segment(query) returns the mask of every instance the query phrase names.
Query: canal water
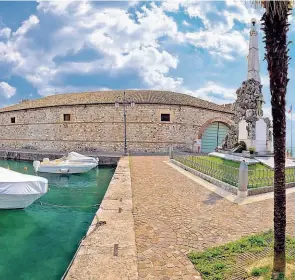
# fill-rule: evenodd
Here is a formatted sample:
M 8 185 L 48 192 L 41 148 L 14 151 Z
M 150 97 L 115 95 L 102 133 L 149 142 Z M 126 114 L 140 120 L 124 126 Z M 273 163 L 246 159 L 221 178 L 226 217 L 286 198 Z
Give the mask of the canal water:
M 95 169 L 83 174 L 71 175 L 62 175 L 42 173 L 38 175 L 49 179 L 49 192 L 42 197 L 29 207 L 23 210 L 0 210 L 0 279 L 23 280 L 43 280 L 48 279 L 53 280 L 61 278 L 77 249 L 80 241 L 86 233 L 99 206 L 98 205 L 102 200 L 114 172 L 114 168 L 108 167 L 104 167 Z M 14 161 L 0 161 L 0 166 L 26 174 L 34 174 L 33 167 L 31 162 Z

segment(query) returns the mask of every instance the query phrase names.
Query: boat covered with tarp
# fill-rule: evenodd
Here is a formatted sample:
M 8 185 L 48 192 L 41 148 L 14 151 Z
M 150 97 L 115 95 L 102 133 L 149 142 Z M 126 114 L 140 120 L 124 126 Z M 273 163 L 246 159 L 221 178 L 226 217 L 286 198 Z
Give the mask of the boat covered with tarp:
M 25 208 L 32 204 L 36 200 L 48 192 L 48 180 L 42 177 L 24 174 L 0 167 L 0 209 L 18 209 Z

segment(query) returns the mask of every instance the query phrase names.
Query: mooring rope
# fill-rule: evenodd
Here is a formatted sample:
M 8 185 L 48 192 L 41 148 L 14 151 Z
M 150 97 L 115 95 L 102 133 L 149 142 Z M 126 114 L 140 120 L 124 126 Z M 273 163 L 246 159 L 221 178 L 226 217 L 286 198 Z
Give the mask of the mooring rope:
M 42 206 L 51 206 L 55 207 L 68 208 L 89 208 L 94 207 L 92 208 L 96 207 L 95 208 L 99 206 L 100 206 L 100 204 L 96 204 L 87 206 L 86 205 L 82 206 L 78 206 L 74 205 L 75 206 L 62 205 L 52 204 L 44 202 L 39 201 L 41 202 L 38 203 Z

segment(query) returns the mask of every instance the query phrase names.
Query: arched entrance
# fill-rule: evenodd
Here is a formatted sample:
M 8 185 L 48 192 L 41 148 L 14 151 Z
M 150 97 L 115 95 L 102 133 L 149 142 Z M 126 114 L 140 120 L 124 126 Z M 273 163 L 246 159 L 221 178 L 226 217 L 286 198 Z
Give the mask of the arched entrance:
M 225 138 L 225 137 L 229 131 L 229 127 L 222 122 L 220 122 L 216 121 L 211 123 L 207 126 L 202 134 L 201 148 L 201 152 L 205 153 L 209 153 L 215 150 L 217 146 L 220 146 Z

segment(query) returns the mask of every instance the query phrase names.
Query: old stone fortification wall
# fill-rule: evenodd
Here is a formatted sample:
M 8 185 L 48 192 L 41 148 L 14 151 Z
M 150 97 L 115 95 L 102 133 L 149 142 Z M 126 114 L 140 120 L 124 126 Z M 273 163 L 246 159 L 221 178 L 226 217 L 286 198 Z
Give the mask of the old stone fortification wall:
M 0 113 L 0 147 L 19 148 L 25 148 L 32 147 L 36 149 L 47 150 L 67 151 L 71 150 L 82 151 L 123 151 L 124 143 L 124 114 L 123 105 L 115 106 L 115 104 L 101 104 L 97 105 L 83 105 L 52 107 L 14 111 Z M 194 140 L 195 140 L 202 125 L 214 118 L 230 119 L 232 115 L 227 113 L 187 106 L 173 105 L 145 104 L 136 104 L 132 107 L 129 103 L 126 107 L 127 115 L 127 143 L 129 151 L 166 151 L 168 147 L 172 146 L 179 148 L 192 149 Z M 161 114 L 169 113 L 171 117 L 170 122 L 161 122 Z M 64 114 L 71 114 L 71 121 L 64 121 Z M 11 123 L 11 118 L 15 118 L 15 123 Z

